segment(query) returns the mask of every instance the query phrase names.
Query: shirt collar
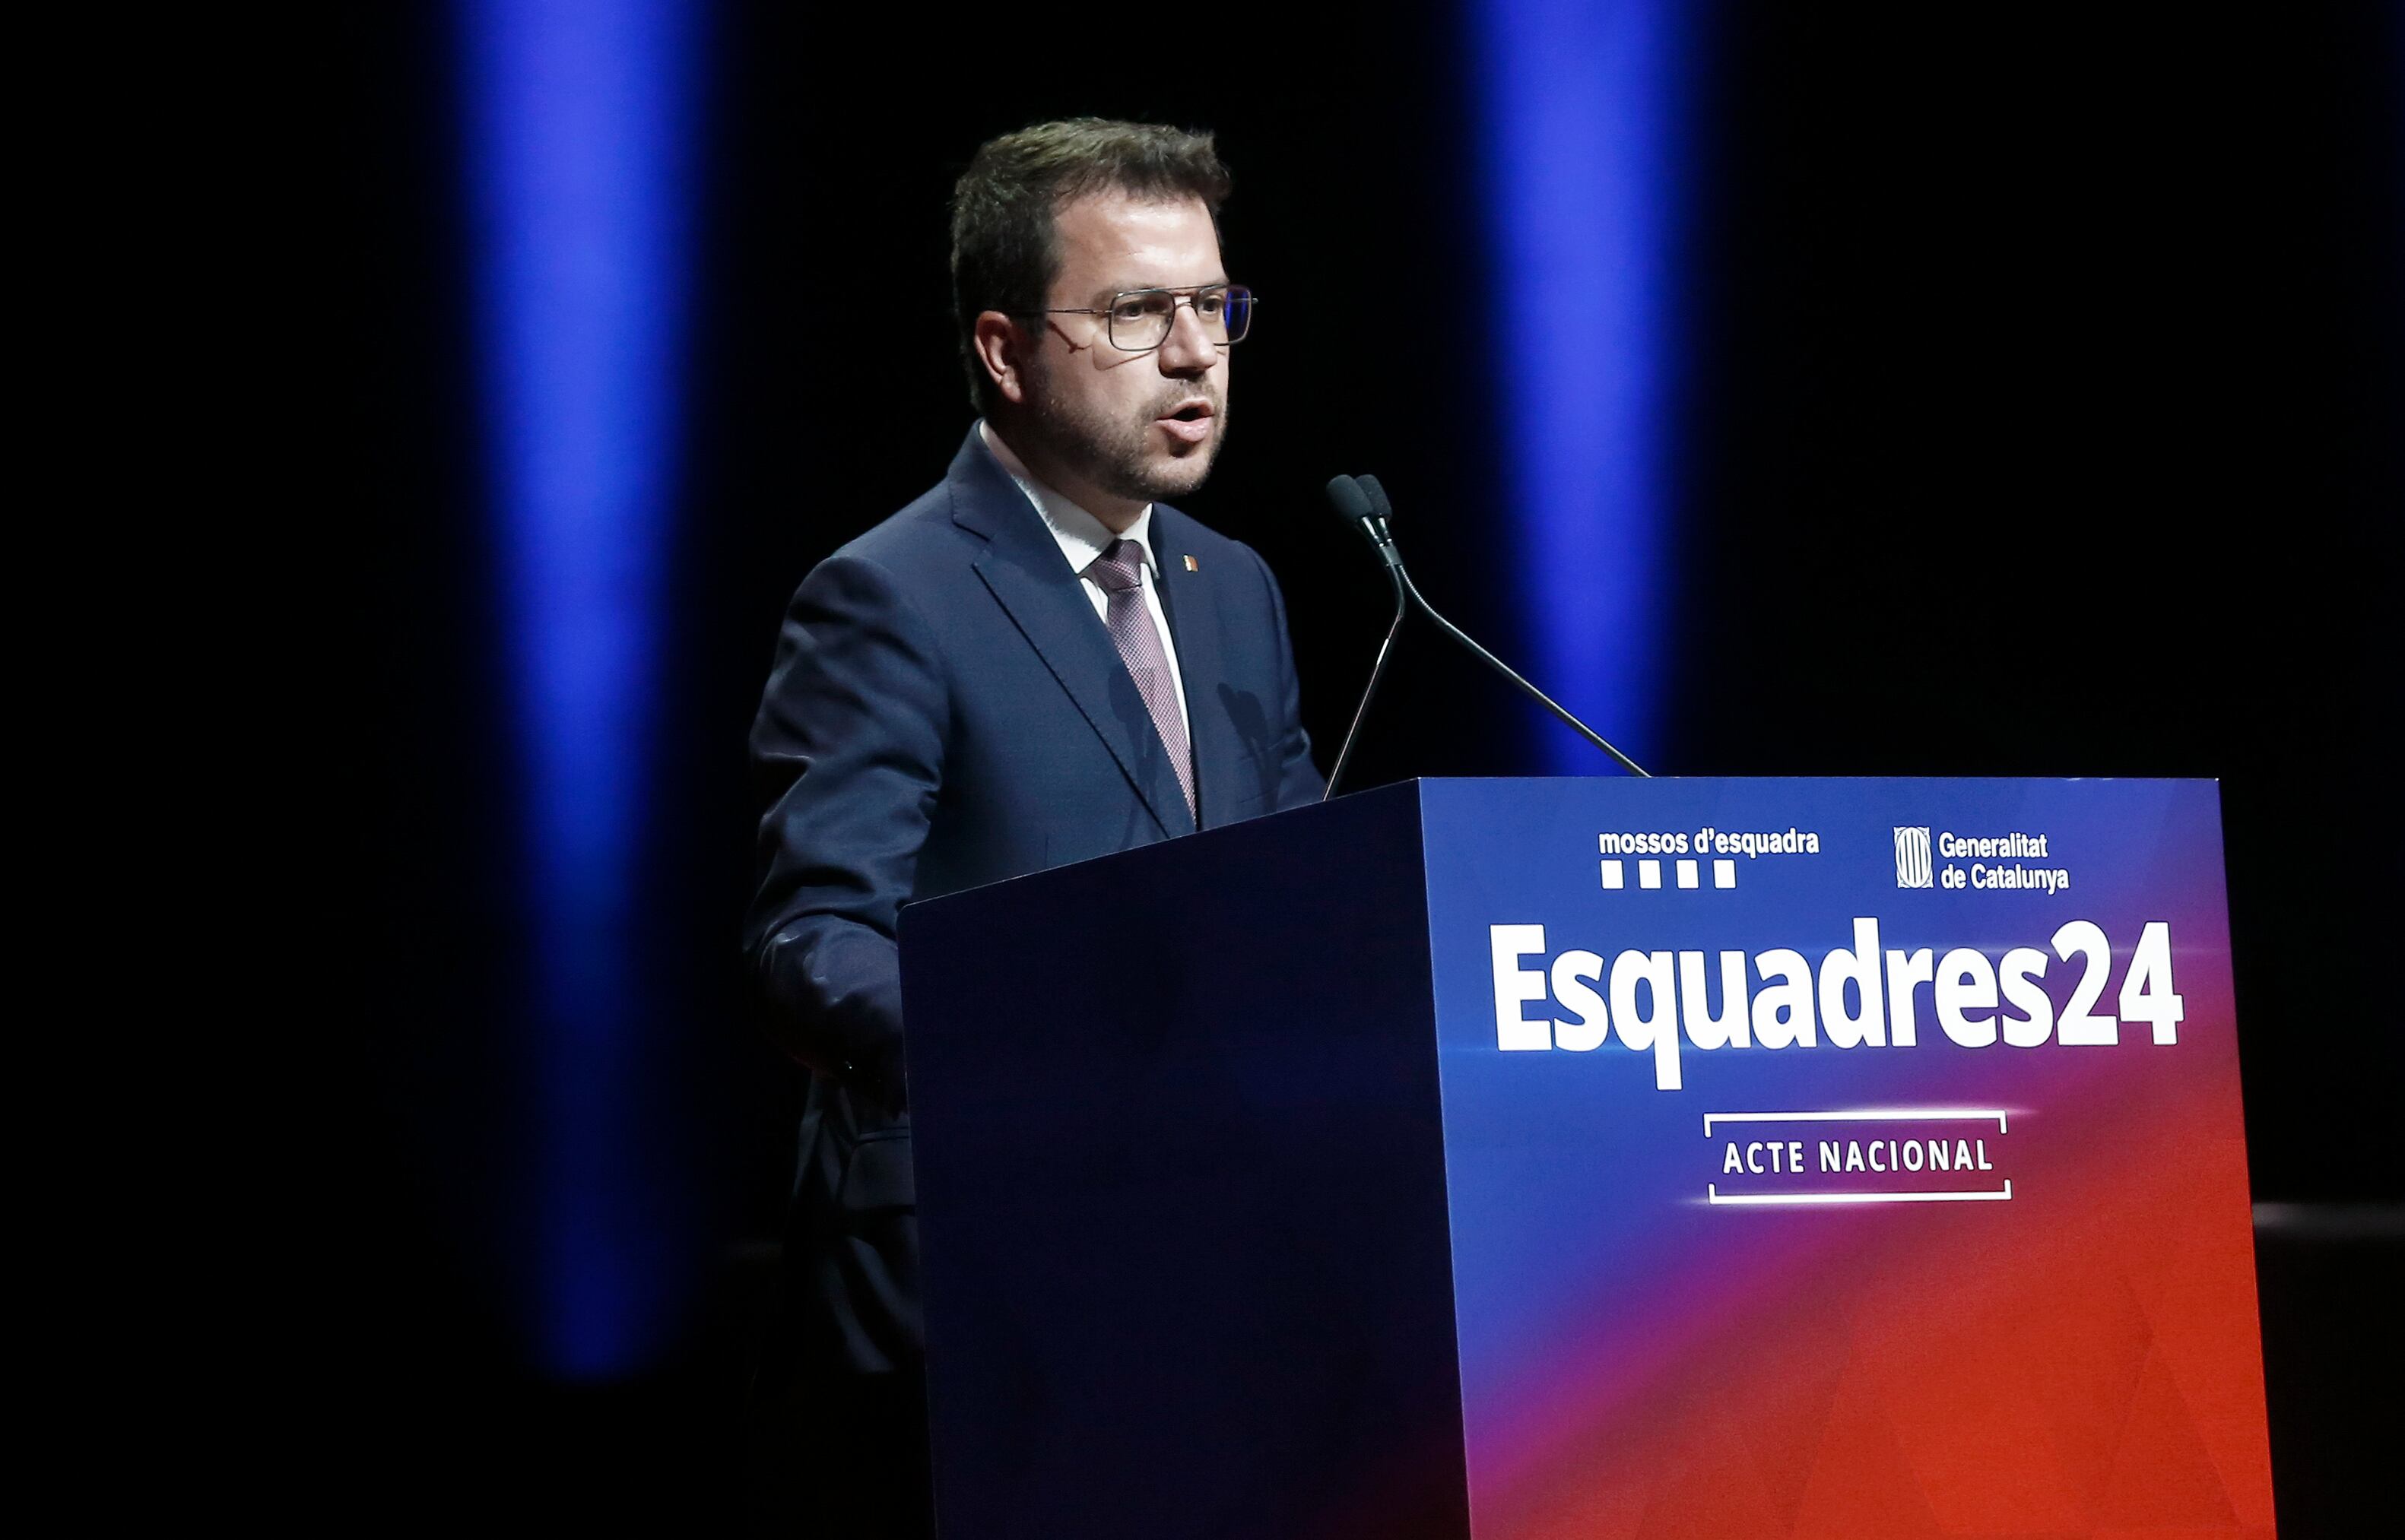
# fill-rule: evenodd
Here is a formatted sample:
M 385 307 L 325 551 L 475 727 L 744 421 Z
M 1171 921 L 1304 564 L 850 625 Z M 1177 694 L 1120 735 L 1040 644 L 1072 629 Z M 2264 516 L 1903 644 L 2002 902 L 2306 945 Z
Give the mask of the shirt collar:
M 1099 519 L 1034 476 L 989 425 L 981 419 L 978 426 L 981 441 L 1035 509 L 1073 569 L 1079 575 L 1118 538 L 1136 543 L 1146 566 L 1158 575 L 1158 566 L 1149 548 L 1149 525 L 1154 505 L 1147 503 L 1123 536 L 1115 536 Z

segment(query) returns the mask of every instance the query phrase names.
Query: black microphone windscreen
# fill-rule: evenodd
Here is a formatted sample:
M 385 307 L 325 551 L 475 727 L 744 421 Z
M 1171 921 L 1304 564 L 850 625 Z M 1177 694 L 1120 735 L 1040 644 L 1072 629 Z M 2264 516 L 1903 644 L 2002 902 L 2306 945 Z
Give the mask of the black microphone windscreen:
M 1339 475 L 1329 479 L 1326 490 L 1329 500 L 1342 518 L 1350 525 L 1375 515 L 1371 500 L 1352 476 Z
M 1366 495 L 1374 514 L 1383 521 L 1391 521 L 1393 516 L 1391 503 L 1376 477 L 1365 474 L 1356 478 L 1357 484 Z

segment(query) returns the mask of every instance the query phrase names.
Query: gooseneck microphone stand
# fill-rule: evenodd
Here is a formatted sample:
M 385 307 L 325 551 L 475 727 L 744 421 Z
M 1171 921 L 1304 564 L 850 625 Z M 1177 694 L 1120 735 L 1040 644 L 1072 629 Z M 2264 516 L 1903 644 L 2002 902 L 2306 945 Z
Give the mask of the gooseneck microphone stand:
M 1323 800 L 1335 794 L 1357 743 L 1369 708 L 1388 665 L 1409 609 L 1405 585 L 1408 581 L 1399 565 L 1388 565 L 1385 570 L 1394 593 L 1395 608 L 1392 620 L 1377 653 L 1368 683 L 1347 732 L 1329 778 Z
M 1374 476 L 1337 476 L 1328 483 L 1327 493 L 1339 516 L 1364 535 L 1378 553 L 1396 595 L 1397 609 L 1373 665 L 1371 676 L 1332 770 L 1323 800 L 1335 794 L 1370 705 L 1385 670 L 1410 605 L 1415 605 L 1445 633 L 1636 777 L 1651 777 L 1639 764 L 1437 611 L 1413 583 L 1394 542 L 1388 524 L 1392 508 Z

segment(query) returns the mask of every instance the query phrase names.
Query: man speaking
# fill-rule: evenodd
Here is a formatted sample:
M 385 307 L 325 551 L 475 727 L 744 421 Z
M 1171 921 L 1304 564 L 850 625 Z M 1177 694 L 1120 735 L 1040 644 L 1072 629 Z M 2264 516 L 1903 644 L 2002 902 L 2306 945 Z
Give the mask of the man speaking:
M 793 598 L 750 742 L 762 790 L 759 883 L 744 936 L 782 1045 L 812 1071 L 786 1253 L 786 1311 L 761 1388 L 769 1463 L 793 1458 L 810 1491 L 792 1499 L 836 1534 L 922 1533 L 928 1524 L 919 1277 L 895 924 L 903 903 L 1309 803 L 1323 790 L 1303 729 L 1281 595 L 1260 557 L 1162 502 L 1202 486 L 1229 428 L 1231 349 L 1247 334 L 1257 301 L 1224 268 L 1216 219 L 1231 182 L 1208 134 L 1083 119 L 1034 126 L 983 145 L 954 190 L 951 264 L 962 354 L 980 415 L 938 485 L 815 567 Z M 1103 914 L 1060 914 L 1056 945 L 1097 951 L 1149 945 Z

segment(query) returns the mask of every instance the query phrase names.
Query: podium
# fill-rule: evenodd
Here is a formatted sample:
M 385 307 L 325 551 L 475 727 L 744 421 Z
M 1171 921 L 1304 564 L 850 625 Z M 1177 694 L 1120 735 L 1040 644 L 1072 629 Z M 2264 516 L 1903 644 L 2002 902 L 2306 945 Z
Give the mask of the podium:
M 909 906 L 901 928 L 938 1524 L 945 1540 L 1305 1536 L 1499 1540 L 1579 1536 L 2183 1533 L 2269 1535 L 2272 1519 L 2216 793 L 2210 781 L 1543 779 L 1411 782 Z

